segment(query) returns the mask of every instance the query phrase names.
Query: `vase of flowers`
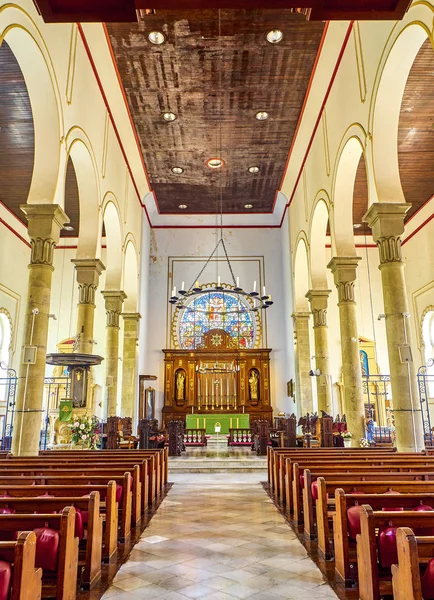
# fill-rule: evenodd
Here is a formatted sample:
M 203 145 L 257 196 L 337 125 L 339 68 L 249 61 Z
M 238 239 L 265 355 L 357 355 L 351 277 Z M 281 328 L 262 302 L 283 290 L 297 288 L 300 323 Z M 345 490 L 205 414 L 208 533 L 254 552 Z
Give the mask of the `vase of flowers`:
M 348 431 L 345 431 L 341 433 L 341 434 L 344 439 L 344 446 L 347 447 L 351 447 L 352 443 L 352 439 L 353 435 L 352 433 Z
M 79 416 L 73 415 L 72 421 L 69 425 L 73 446 L 91 449 L 96 449 L 99 440 L 100 424 L 96 416 L 84 414 Z

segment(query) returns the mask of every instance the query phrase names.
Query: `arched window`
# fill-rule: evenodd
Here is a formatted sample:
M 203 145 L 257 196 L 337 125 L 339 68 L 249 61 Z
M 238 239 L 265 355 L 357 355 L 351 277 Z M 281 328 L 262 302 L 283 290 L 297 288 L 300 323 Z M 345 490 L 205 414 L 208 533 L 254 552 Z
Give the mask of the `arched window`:
M 9 367 L 10 351 L 12 335 L 12 328 L 10 320 L 5 312 L 0 312 L 0 361 L 2 364 L 3 368 L 7 369 Z
M 425 363 L 427 366 L 428 384 L 429 396 L 434 398 L 434 365 L 432 364 L 434 361 L 434 310 L 428 310 L 425 315 L 422 324 L 422 335 L 424 347 L 424 355 Z
M 178 319 L 178 344 L 181 349 L 193 349 L 200 348 L 203 344 L 203 335 L 213 329 L 223 329 L 232 336 L 235 348 L 253 348 L 255 344 L 256 328 L 254 313 L 249 312 L 250 306 L 247 301 L 228 291 L 221 292 L 205 292 L 194 297 L 187 305 L 186 309 L 181 312 Z

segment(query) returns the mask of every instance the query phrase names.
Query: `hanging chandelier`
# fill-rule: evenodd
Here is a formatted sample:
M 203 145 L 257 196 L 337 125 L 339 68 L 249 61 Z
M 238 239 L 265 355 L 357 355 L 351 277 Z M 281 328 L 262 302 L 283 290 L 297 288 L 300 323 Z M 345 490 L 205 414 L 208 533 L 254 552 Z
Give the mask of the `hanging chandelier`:
M 216 236 L 217 242 L 210 256 L 190 287 L 186 289 L 183 281 L 180 288 L 173 286 L 169 302 L 178 309 L 192 312 L 208 314 L 208 311 L 195 305 L 194 298 L 205 293 L 227 293 L 238 298 L 237 304 L 232 308 L 226 308 L 224 302 L 221 310 L 214 308 L 214 314 L 239 314 L 262 311 L 270 307 L 273 303 L 271 294 L 267 294 L 265 285 L 262 286 L 262 294 L 257 289 L 257 282 L 253 281 L 253 291 L 245 291 L 240 285 L 239 277 L 235 277 L 223 237 L 222 175 L 224 170 L 220 170 L 220 215 L 219 215 L 216 202 L 216 217 L 220 216 L 220 226 L 216 222 Z M 218 166 L 207 165 L 218 170 L 226 164 L 222 158 L 222 69 L 221 26 L 221 16 L 219 8 L 218 17 L 218 36 L 220 51 L 220 67 L 219 71 L 220 81 L 219 89 L 220 111 L 219 129 L 217 135 L 217 143 L 218 157 L 210 160 L 219 162 Z M 217 283 L 200 285 L 201 276 L 214 257 L 216 257 L 217 267 Z M 221 277 L 218 273 L 219 257 L 219 250 L 221 246 L 232 280 L 230 284 L 221 283 Z

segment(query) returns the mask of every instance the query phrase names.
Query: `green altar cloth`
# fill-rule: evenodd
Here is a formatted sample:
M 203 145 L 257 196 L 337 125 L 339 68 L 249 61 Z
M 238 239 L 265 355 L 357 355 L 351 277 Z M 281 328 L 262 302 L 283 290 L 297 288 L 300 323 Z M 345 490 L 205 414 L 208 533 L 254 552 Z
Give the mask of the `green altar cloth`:
M 249 418 L 249 414 L 234 414 L 214 413 L 212 414 L 190 414 L 186 416 L 186 429 L 201 428 L 205 428 L 207 434 L 215 434 L 215 427 L 216 423 L 220 423 L 221 429 L 220 434 L 229 434 L 229 428 L 250 428 Z

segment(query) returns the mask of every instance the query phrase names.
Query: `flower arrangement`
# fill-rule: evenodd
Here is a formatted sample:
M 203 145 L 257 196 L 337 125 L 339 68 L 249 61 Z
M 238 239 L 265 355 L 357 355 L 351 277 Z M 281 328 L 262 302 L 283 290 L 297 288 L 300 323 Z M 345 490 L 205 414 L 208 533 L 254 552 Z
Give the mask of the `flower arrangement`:
M 353 437 L 353 434 L 349 431 L 343 431 L 345 432 L 341 432 L 341 436 L 345 439 L 349 439 Z
M 91 449 L 96 449 L 99 440 L 100 426 L 98 419 L 95 416 L 86 414 L 81 416 L 73 415 L 72 422 L 69 426 L 71 432 L 72 442 L 75 445 L 81 444 L 88 447 Z
M 374 443 L 376 442 L 371 442 L 367 440 L 369 439 L 363 438 L 361 438 L 360 443 L 360 447 L 365 448 L 366 448 L 377 445 Z

